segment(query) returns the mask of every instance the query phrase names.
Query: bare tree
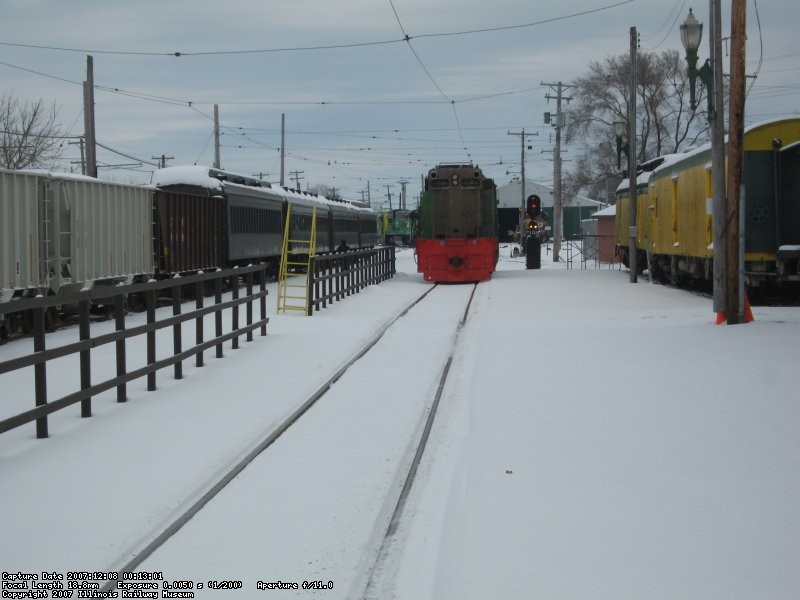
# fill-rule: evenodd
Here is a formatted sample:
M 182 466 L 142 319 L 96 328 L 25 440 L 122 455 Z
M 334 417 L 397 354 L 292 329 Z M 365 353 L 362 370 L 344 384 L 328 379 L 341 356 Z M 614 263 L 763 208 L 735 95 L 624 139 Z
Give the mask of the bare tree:
M 630 86 L 629 82 L 630 56 L 621 55 L 590 63 L 588 74 L 576 80 L 573 95 L 574 100 L 567 113 L 567 141 L 582 140 L 584 156 L 567 177 L 566 187 L 586 190 L 591 195 L 608 188 L 608 179 L 618 179 L 616 144 L 613 132 L 613 122 L 618 119 L 627 120 Z M 637 87 L 636 151 L 640 163 L 664 154 L 678 152 L 707 137 L 708 123 L 701 113 L 690 110 L 688 99 L 688 78 L 685 63 L 676 50 L 668 50 L 660 54 L 642 53 L 637 58 Z M 706 90 L 701 88 L 697 105 L 702 106 L 700 99 L 704 97 Z
M 23 101 L 9 93 L 0 98 L 0 167 L 11 169 L 23 169 L 29 167 L 48 167 L 61 155 L 63 138 L 58 120 L 58 111 L 55 103 L 48 107 L 41 99 L 33 102 Z

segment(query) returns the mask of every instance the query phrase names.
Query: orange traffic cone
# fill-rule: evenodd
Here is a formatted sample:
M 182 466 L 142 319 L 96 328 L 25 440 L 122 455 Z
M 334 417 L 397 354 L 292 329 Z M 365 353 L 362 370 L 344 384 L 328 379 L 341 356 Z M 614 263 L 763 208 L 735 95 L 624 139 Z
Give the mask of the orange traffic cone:
M 747 294 L 745 292 L 744 299 L 744 322 L 747 323 L 754 321 L 754 317 L 751 308 Z
M 748 323 L 755 320 L 752 311 L 747 294 L 745 292 L 744 299 L 744 323 Z M 716 324 L 719 325 L 725 323 L 727 320 L 727 315 L 725 311 L 717 311 Z

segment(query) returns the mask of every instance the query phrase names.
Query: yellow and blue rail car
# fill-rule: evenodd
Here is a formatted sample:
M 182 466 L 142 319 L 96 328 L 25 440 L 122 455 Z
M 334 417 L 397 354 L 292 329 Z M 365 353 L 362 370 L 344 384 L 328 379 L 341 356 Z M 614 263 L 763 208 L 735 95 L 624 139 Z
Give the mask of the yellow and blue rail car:
M 642 269 L 648 267 L 656 279 L 673 283 L 702 280 L 709 281 L 713 278 L 713 237 L 712 204 L 713 188 L 710 144 L 684 154 L 661 157 L 643 165 L 645 169 L 637 178 L 637 242 L 641 259 L 638 263 Z M 800 144 L 800 118 L 786 118 L 754 125 L 745 129 L 743 173 L 744 198 L 745 280 L 749 288 L 800 284 Z M 625 182 L 617 189 L 617 209 L 616 242 L 627 256 L 630 214 L 629 185 Z

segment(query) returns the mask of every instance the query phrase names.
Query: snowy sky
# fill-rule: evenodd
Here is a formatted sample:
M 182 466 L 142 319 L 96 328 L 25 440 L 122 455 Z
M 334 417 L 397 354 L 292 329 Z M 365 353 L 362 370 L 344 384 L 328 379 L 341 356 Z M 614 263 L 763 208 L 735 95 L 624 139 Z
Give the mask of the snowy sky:
M 63 128 L 75 137 L 83 132 L 81 82 L 86 78 L 86 54 L 94 56 L 97 137 L 100 144 L 153 164 L 161 154 L 172 158 L 168 164 L 213 163 L 212 106 L 219 103 L 223 128 L 222 167 L 248 174 L 268 173 L 265 179 L 278 180 L 281 113 L 286 113 L 287 153 L 285 172 L 302 171 L 300 185 L 332 184 L 348 198 L 358 199 L 369 183 L 373 199 L 386 198 L 388 184 L 395 199 L 402 179 L 409 180 L 408 194 L 417 194 L 421 175 L 438 162 L 473 160 L 502 184 L 519 171 L 519 138 L 507 132 L 539 132 L 525 161 L 528 174 L 546 183 L 552 180 L 552 128 L 543 124 L 542 113 L 556 109 L 545 97 L 555 91 L 541 82 L 568 82 L 585 74 L 590 61 L 628 53 L 630 26 L 639 29 L 642 51 L 682 50 L 678 28 L 692 6 L 700 21 L 708 22 L 708 2 L 644 0 L 576 0 L 567 4 L 506 0 L 484 3 L 449 0 L 287 0 L 215 2 L 196 0 L 119 2 L 32 0 L 7 0 L 0 29 L 0 68 L 4 93 L 58 103 Z M 762 68 L 748 99 L 747 123 L 797 111 L 796 92 L 800 80 L 795 39 L 798 7 L 786 2 L 757 2 L 749 1 L 747 73 Z M 148 181 L 152 165 L 144 164 L 139 171 L 101 167 L 101 177 L 134 182 Z M 100 148 L 98 158 L 105 165 L 129 164 L 134 161 Z M 723 31 L 729 31 L 730 0 L 723 4 Z M 68 146 L 63 163 L 80 158 L 77 146 Z M 701 61 L 707 56 L 707 35 L 701 50 Z

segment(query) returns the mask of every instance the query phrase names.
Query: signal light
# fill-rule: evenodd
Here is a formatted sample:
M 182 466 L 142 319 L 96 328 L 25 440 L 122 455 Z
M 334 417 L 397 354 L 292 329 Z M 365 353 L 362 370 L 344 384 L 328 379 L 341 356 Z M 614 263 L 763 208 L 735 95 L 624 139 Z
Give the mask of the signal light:
M 540 216 L 541 212 L 541 200 L 539 196 L 535 194 L 531 194 L 527 199 L 526 210 L 527 215 L 532 219 L 536 219 Z

